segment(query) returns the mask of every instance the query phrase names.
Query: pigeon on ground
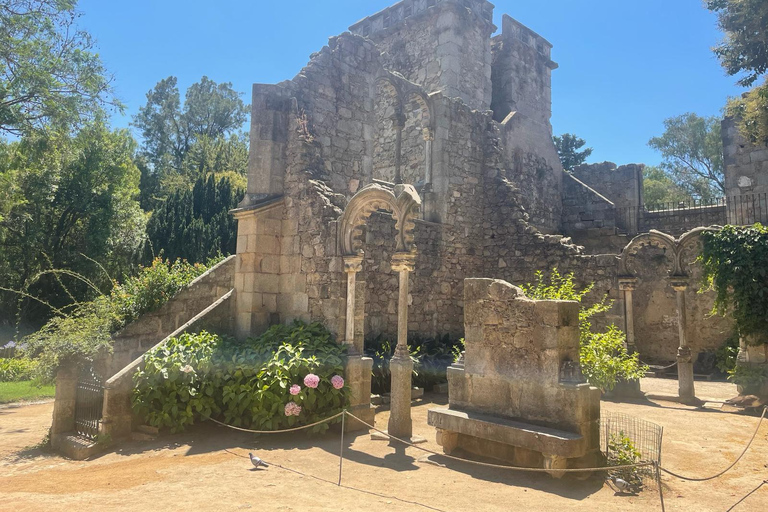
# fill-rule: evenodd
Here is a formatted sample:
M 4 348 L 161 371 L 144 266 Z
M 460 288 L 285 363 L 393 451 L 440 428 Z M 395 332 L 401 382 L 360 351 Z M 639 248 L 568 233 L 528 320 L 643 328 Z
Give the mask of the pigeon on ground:
M 258 457 L 255 456 L 251 453 L 249 453 L 249 456 L 252 463 L 257 469 L 261 466 L 268 467 L 268 466 L 263 460 Z
M 615 484 L 618 490 L 622 492 L 632 492 L 632 486 L 626 481 L 620 478 L 616 477 L 611 477 L 611 481 Z

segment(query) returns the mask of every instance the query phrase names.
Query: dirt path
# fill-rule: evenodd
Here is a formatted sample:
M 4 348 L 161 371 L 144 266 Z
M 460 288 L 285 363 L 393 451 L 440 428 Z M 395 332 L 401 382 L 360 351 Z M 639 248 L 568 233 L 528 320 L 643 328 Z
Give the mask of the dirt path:
M 547 476 L 512 473 L 429 457 L 413 448 L 397 452 L 385 442 L 371 440 L 369 435 L 347 436 L 342 488 L 337 487 L 339 438 L 337 433 L 311 439 L 303 434 L 255 437 L 204 424 L 185 434 L 160 438 L 153 442 L 131 442 L 92 461 L 76 462 L 31 450 L 23 451 L 20 445 L 37 443 L 50 422 L 51 404 L 0 410 L 0 510 L 18 511 L 99 510 L 235 510 L 286 511 L 429 510 L 452 511 L 567 510 L 660 511 L 657 493 L 648 491 L 637 497 L 618 497 L 600 480 L 554 480 Z M 754 430 L 757 418 L 658 402 L 628 403 L 603 402 L 603 410 L 627 413 L 664 425 L 664 466 L 696 476 L 715 472 L 734 460 Z M 715 482 L 693 483 L 664 477 L 667 511 L 724 511 L 768 476 L 768 421 L 762 427 L 752 450 L 733 471 Z M 433 403 L 421 402 L 413 408 L 414 430 L 428 439 L 427 448 L 439 451 L 432 428 L 426 425 L 427 409 L 445 401 L 445 396 L 427 396 Z M 735 512 L 768 510 L 768 488 L 763 488 L 738 507 Z M 251 450 L 274 465 L 265 470 L 253 470 L 246 456 Z M 389 412 L 377 413 L 377 426 L 385 426 Z M 299 470 L 304 476 L 275 466 Z M 438 466 L 435 462 L 449 463 L 450 469 Z

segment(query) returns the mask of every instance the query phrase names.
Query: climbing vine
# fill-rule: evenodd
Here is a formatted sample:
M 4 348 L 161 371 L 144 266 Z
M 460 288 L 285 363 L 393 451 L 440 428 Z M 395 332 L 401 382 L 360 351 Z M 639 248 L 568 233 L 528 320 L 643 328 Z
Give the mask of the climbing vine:
M 750 227 L 727 226 L 721 230 L 702 233 L 703 247 L 701 258 L 706 282 L 715 292 L 714 310 L 722 315 L 731 310 L 740 334 L 760 343 L 768 343 L 768 228 L 759 224 Z

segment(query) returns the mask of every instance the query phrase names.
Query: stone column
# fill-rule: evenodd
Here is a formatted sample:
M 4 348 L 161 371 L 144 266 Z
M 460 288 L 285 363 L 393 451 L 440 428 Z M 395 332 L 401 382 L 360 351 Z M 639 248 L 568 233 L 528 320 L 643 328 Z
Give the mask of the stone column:
M 344 256 L 344 269 L 347 274 L 347 294 L 345 326 L 345 337 L 344 342 L 348 347 L 350 355 L 355 355 L 362 354 L 362 347 L 357 347 L 355 343 L 355 329 L 356 289 L 356 274 L 362 270 L 362 256 Z
M 76 395 L 78 376 L 78 369 L 76 365 L 64 365 L 58 370 L 56 378 L 55 395 L 51 431 L 50 430 L 52 447 L 58 450 L 61 446 L 66 435 L 73 433 L 75 429 L 75 417 Z
M 395 116 L 393 119 L 393 126 L 396 132 L 395 147 L 395 171 L 394 184 L 402 184 L 403 182 L 401 174 L 401 156 L 402 134 L 403 129 L 405 124 L 404 119 L 400 116 Z
M 398 324 L 398 340 L 394 355 L 390 362 L 391 378 L 391 409 L 388 427 L 388 434 L 403 439 L 410 439 L 412 435 L 411 404 L 411 389 L 413 366 L 409 353 L 407 344 L 408 318 L 409 274 L 414 268 L 415 253 L 394 253 L 392 261 L 392 269 L 399 273 Z
M 429 187 L 431 190 L 432 176 L 431 170 L 432 158 L 432 144 L 434 137 L 430 129 L 425 127 L 422 132 L 423 137 L 425 141 L 425 187 Z
M 626 345 L 629 353 L 635 353 L 636 349 L 634 328 L 633 307 L 633 297 L 632 292 L 636 289 L 638 279 L 633 277 L 631 278 L 619 278 L 619 289 L 623 292 L 624 304 L 625 331 L 626 335 Z
M 357 284 L 356 279 L 357 273 L 362 270 L 362 256 L 344 256 L 344 269 L 347 274 L 347 295 L 344 344 L 348 346 L 348 356 L 345 371 L 345 379 L 350 391 L 348 411 L 370 425 L 374 424 L 375 409 L 370 404 L 372 359 L 363 357 L 363 342 L 362 337 L 356 341 L 356 307 L 358 299 L 356 295 Z M 345 422 L 345 430 L 350 431 L 369 429 L 366 425 L 349 418 Z
M 694 386 L 694 380 L 692 354 L 691 348 L 688 345 L 686 334 L 686 299 L 685 295 L 689 281 L 687 277 L 683 276 L 676 276 L 671 278 L 671 284 L 676 293 L 678 314 L 679 338 L 679 346 L 677 355 L 679 386 L 679 397 L 682 403 L 691 403 L 696 401 Z

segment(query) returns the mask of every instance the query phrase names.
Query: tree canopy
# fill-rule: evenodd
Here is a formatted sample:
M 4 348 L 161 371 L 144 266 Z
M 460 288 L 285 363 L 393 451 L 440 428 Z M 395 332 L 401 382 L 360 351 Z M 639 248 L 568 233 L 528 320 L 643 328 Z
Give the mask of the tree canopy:
M 566 171 L 570 171 L 577 166 L 583 164 L 586 160 L 593 152 L 593 148 L 586 148 L 579 151 L 587 142 L 573 134 L 566 133 L 561 136 L 554 136 L 553 139 L 563 167 Z
M 692 113 L 687 113 L 682 115 L 666 119 L 664 123 L 665 131 L 661 136 L 652 138 L 647 145 L 663 154 L 661 167 L 666 174 L 681 190 L 685 190 L 689 196 L 706 200 L 725 195 L 723 168 L 723 154 L 720 119 L 716 117 L 702 117 Z
M 77 126 L 90 119 L 106 105 L 118 105 L 111 92 L 110 80 L 98 55 L 94 51 L 94 42 L 90 35 L 77 27 L 76 0 L 4 0 L 0 5 L 0 134 L 20 136 L 35 130 L 53 126 L 59 129 Z
M 708 0 L 707 5 L 708 9 L 718 14 L 719 27 L 726 33 L 725 39 L 713 49 L 729 75 L 735 75 L 741 73 L 746 73 L 739 81 L 740 85 L 751 86 L 760 76 L 768 71 L 768 0 Z
M 183 106 L 176 78 L 172 76 L 160 81 L 147 95 L 147 102 L 135 117 L 132 123 L 142 132 L 142 206 L 146 209 L 153 209 L 163 200 L 176 191 L 191 189 L 198 178 L 213 174 L 228 173 L 236 186 L 244 186 L 244 179 L 238 181 L 237 176 L 244 176 L 247 163 L 248 141 L 241 129 L 247 117 L 248 109 L 230 83 L 218 84 L 204 76 L 200 81 L 190 86 L 186 92 Z

